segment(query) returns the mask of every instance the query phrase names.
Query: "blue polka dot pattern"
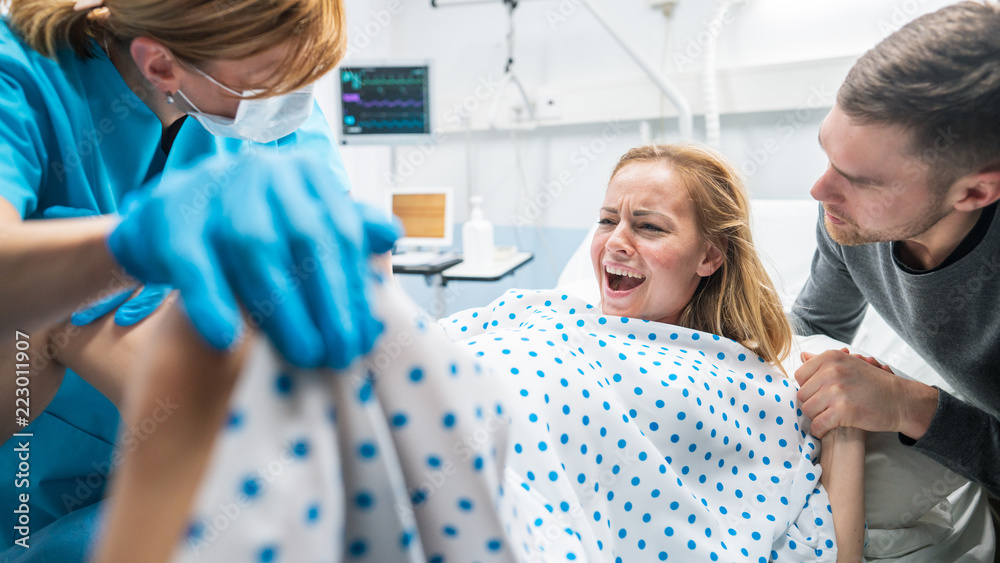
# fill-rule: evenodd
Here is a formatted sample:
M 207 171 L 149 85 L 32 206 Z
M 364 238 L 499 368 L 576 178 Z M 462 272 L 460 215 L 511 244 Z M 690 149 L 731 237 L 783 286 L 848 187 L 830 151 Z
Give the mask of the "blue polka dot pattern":
M 829 501 L 812 460 L 818 444 L 802 430 L 805 421 L 795 402 L 795 385 L 736 342 L 684 328 L 606 315 L 569 294 L 512 289 L 490 305 L 432 323 L 388 285 L 377 288 L 379 316 L 387 326 L 381 342 L 366 360 L 337 375 L 284 368 L 267 345 L 257 346 L 233 402 L 207 482 L 237 484 L 200 494 L 184 551 L 226 560 L 231 553 L 244 553 L 263 561 L 469 561 L 550 560 L 585 561 L 835 561 Z M 245 499 L 237 519 L 223 512 L 235 493 Z
M 292 392 L 294 384 L 293 376 L 287 373 L 279 373 L 275 378 L 275 388 L 276 392 L 282 395 L 288 395 Z
M 263 548 L 259 551 L 258 560 L 262 563 L 270 563 L 274 562 L 278 560 L 278 548 L 272 546 L 268 546 Z

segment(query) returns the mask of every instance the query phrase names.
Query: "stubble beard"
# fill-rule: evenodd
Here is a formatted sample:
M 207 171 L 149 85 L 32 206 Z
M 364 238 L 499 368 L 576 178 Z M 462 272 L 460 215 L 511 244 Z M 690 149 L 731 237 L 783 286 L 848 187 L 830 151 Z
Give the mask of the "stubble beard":
M 842 246 L 857 246 L 867 244 L 909 240 L 918 237 L 936 224 L 950 212 L 941 208 L 941 201 L 935 201 L 933 205 L 920 216 L 912 221 L 894 229 L 880 229 L 868 231 L 863 231 L 850 219 L 839 217 L 846 225 L 834 225 L 829 218 L 824 216 L 824 224 L 828 234 L 838 244 Z

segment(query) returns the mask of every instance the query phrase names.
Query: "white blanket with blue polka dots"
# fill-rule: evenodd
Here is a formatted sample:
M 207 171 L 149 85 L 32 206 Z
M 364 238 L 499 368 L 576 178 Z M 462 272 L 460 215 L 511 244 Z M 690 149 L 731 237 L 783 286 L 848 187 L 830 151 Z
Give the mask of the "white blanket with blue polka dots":
M 601 315 L 586 303 L 558 293 L 512 290 L 487 307 L 465 311 L 434 325 L 394 289 L 382 287 L 376 295 L 387 329 L 375 351 L 352 369 L 341 373 L 299 372 L 283 367 L 264 343 L 256 347 L 233 399 L 231 417 L 221 436 L 176 561 L 625 561 L 835 561 L 834 532 L 826 492 L 819 483 L 818 449 L 795 402 L 795 384 L 740 345 L 727 339 L 665 324 Z

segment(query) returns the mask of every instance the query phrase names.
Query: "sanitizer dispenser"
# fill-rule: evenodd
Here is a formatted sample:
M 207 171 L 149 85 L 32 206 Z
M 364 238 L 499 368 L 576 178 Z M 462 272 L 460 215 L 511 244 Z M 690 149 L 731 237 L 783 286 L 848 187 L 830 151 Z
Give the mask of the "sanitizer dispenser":
M 473 269 L 486 269 L 492 266 L 494 262 L 494 249 L 493 226 L 484 216 L 481 206 L 483 201 L 482 196 L 472 196 L 470 200 L 472 207 L 470 218 L 463 226 L 462 230 L 463 248 L 463 260 L 465 265 Z

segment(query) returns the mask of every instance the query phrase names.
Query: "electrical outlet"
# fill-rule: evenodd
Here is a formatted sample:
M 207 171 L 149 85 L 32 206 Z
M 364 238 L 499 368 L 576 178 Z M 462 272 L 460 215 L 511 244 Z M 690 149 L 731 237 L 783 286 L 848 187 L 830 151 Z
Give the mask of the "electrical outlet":
M 534 111 L 537 119 L 542 120 L 556 120 L 562 118 L 562 111 L 561 94 L 557 89 L 548 87 L 540 87 L 537 90 L 534 100 Z

